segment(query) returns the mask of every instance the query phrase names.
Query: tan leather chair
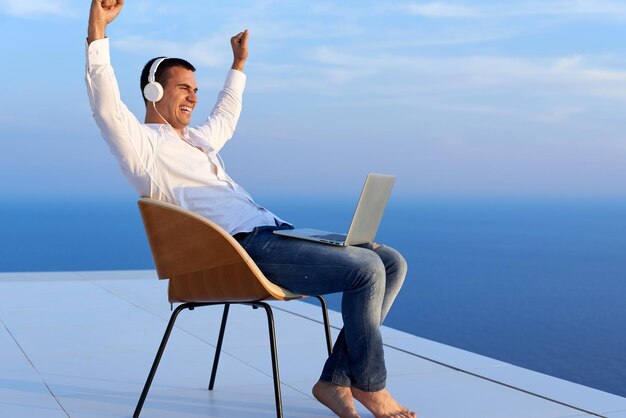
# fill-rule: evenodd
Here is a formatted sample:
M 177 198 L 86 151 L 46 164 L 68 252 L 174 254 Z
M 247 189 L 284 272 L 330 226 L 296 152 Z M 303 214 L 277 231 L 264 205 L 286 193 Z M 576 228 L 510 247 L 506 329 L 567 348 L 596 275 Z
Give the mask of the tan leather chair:
M 192 310 L 196 307 L 223 304 L 224 308 L 208 390 L 213 389 L 230 304 L 243 304 L 265 309 L 267 315 L 273 371 L 275 400 L 277 416 L 282 418 L 282 407 L 273 316 L 270 305 L 262 301 L 269 300 L 291 300 L 307 297 L 293 293 L 270 282 L 238 242 L 218 225 L 205 218 L 178 206 L 147 198 L 141 198 L 138 203 L 153 257 L 158 277 L 162 279 L 169 279 L 168 294 L 170 303 L 181 303 L 172 314 L 135 411 L 133 417 L 138 418 L 177 316 L 184 309 Z M 327 348 L 330 355 L 332 347 L 326 304 L 322 296 L 316 296 L 321 302 L 326 336 Z

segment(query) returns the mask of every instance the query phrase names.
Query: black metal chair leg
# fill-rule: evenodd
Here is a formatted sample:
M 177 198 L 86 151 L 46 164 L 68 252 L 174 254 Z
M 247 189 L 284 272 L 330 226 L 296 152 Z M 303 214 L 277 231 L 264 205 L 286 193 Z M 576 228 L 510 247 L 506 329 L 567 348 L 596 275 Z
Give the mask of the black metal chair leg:
M 322 310 L 325 330 L 328 354 L 330 356 L 332 352 L 332 340 L 328 314 L 327 309 L 327 305 L 324 298 L 318 295 L 319 296 L 315 296 L 320 302 Z
M 175 309 L 171 316 L 167 327 L 158 350 L 141 395 L 132 418 L 138 418 L 155 374 L 159 364 L 166 345 L 172 330 L 177 317 L 180 312 L 185 309 L 193 309 L 196 305 L 193 303 L 187 303 L 179 306 Z
M 255 305 L 261 306 L 265 309 L 267 316 L 270 342 L 270 346 L 272 361 L 272 365 L 274 384 L 275 399 L 277 416 L 278 418 L 282 418 L 283 415 L 282 410 L 282 405 L 280 383 L 277 354 L 275 333 L 273 313 L 269 304 L 263 302 L 259 302 Z
M 212 390 L 214 386 L 216 374 L 220 356 L 226 324 L 229 311 L 230 303 L 224 304 L 224 309 L 220 329 L 216 350 L 209 383 L 208 389 Z
M 177 317 L 182 310 L 187 309 L 193 310 L 196 307 L 214 305 L 218 303 L 186 303 L 177 307 L 172 314 L 145 384 L 133 415 L 133 418 L 138 418 L 141 411 L 149 390 Z M 276 341 L 273 313 L 269 304 L 262 302 L 239 302 L 256 308 L 261 307 L 265 309 L 268 321 L 268 325 L 272 366 L 274 388 L 277 418 L 283 418 L 280 382 L 277 354 Z M 230 305 L 230 303 L 225 303 L 215 355 L 209 385 L 209 390 L 213 389 L 227 321 Z M 332 350 L 332 341 L 326 302 L 322 296 L 316 296 L 322 306 L 322 310 L 325 330 L 328 353 L 331 354 Z

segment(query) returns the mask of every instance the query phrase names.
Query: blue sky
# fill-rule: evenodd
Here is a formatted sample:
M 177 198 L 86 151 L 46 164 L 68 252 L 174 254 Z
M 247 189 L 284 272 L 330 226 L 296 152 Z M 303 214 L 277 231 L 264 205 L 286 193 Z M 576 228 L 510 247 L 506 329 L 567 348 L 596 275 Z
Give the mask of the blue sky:
M 145 61 L 157 55 L 180 56 L 196 64 L 201 104 L 195 109 L 195 123 L 208 114 L 231 61 L 229 37 L 244 28 L 250 29 L 250 55 L 246 70 L 248 82 L 239 129 L 222 154 L 231 176 L 255 195 L 292 194 L 336 194 L 359 189 L 368 170 L 398 174 L 395 194 L 415 196 L 541 196 L 626 197 L 626 44 L 626 2 L 570 0 L 516 1 L 346 1 L 338 2 L 280 1 L 179 2 L 128 0 L 120 16 L 109 28 L 113 60 L 124 101 L 142 120 L 144 111 L 138 85 L 138 75 Z M 98 133 L 90 113 L 84 83 L 84 43 L 89 2 L 72 0 L 0 0 L 0 43 L 3 57 L 0 75 L 4 81 L 0 101 L 0 189 L 5 197 L 58 196 L 65 198 L 89 196 L 133 196 Z

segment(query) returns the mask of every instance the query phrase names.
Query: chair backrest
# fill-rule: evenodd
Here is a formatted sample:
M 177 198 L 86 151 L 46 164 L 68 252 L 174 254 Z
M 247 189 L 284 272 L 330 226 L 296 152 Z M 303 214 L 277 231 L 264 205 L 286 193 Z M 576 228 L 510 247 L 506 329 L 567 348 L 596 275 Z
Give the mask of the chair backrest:
M 292 293 L 270 282 L 238 242 L 218 225 L 207 219 L 181 207 L 149 198 L 141 198 L 138 203 L 159 279 L 169 279 L 169 302 L 200 302 L 255 301 L 265 299 L 296 299 L 304 296 Z

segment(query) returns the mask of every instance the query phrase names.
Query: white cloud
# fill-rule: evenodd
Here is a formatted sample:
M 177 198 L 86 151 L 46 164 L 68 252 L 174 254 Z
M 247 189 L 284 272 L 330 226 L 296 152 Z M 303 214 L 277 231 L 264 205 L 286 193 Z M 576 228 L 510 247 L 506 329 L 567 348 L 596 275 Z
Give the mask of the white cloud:
M 586 109 L 581 106 L 574 106 L 560 105 L 555 107 L 554 107 L 540 116 L 540 119 L 545 122 L 552 123 L 560 123 L 567 122 L 580 115 L 584 114 Z
M 64 16 L 73 16 L 74 14 L 67 5 L 65 0 L 0 0 L 0 12 L 13 16 L 24 17 L 33 17 L 45 15 Z
M 226 49 L 223 36 L 217 36 L 194 42 L 178 42 L 149 39 L 142 36 L 130 36 L 121 38 L 112 41 L 113 46 L 122 50 L 144 56 L 160 56 L 179 57 L 188 60 L 195 66 L 199 66 L 213 68 L 226 67 L 229 60 L 229 55 L 230 51 Z
M 626 17 L 626 6 L 625 2 L 594 0 L 561 0 L 543 1 L 514 1 L 481 5 L 471 4 L 464 2 L 447 2 L 443 1 L 429 2 L 417 2 L 405 4 L 401 9 L 410 14 L 430 18 L 492 18 L 515 17 L 548 15 L 571 16 L 587 16 Z
M 580 55 L 548 58 L 508 57 L 477 55 L 458 57 L 430 57 L 386 55 L 358 55 L 332 47 L 321 47 L 310 55 L 320 68 L 318 72 L 324 79 L 322 83 L 347 93 L 351 91 L 352 86 L 367 86 L 373 97 L 390 99 L 395 98 L 403 103 L 406 98 L 413 98 L 415 104 L 423 103 L 430 96 L 452 96 L 456 99 L 470 93 L 508 95 L 516 102 L 521 97 L 529 98 L 543 96 L 553 97 L 557 102 L 573 96 L 622 101 L 626 101 L 626 70 L 610 68 L 610 63 L 593 61 Z
M 494 11 L 499 14 L 512 16 L 519 15 L 600 15 L 618 17 L 626 17 L 626 5 L 622 2 L 595 0 L 563 0 L 550 2 L 546 1 L 538 1 L 519 3 L 516 5 L 508 5 L 499 7 L 494 7 Z
M 441 2 L 431 2 L 429 3 L 422 3 L 410 4 L 406 6 L 407 10 L 410 14 L 433 18 L 457 18 L 461 17 L 465 18 L 478 16 L 478 11 L 465 6 L 457 5 Z

